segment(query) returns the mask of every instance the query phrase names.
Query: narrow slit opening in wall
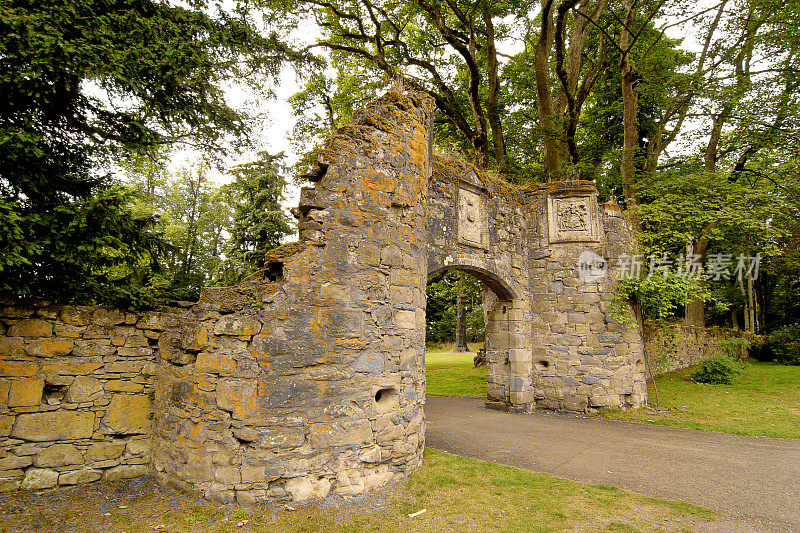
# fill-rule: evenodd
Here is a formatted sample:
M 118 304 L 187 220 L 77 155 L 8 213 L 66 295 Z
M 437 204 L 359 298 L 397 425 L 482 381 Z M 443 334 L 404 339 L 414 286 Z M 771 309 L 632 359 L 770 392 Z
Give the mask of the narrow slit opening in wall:
M 393 388 L 384 388 L 378 390 L 375 394 L 375 402 L 378 403 L 385 402 L 389 399 L 391 395 L 396 394 L 396 390 Z
M 376 391 L 374 397 L 375 407 L 378 414 L 388 412 L 395 408 L 399 405 L 399 393 L 396 387 L 384 387 L 386 388 L 381 388 Z
M 284 263 L 279 261 L 272 261 L 267 264 L 265 271 L 266 278 L 270 281 L 274 282 L 278 282 L 283 281 L 283 269 Z
M 67 389 L 67 385 L 59 384 L 45 383 L 42 396 L 42 403 L 49 405 L 57 405 L 63 402 Z

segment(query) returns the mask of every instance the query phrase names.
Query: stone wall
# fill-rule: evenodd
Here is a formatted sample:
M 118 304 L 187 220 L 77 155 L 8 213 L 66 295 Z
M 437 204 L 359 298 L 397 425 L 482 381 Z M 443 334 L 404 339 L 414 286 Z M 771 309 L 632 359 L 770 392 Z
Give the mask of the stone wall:
M 0 346 L 0 435 L 4 435 L 2 465 L 4 488 L 34 488 L 143 474 L 152 467 L 160 481 L 221 501 L 303 500 L 354 496 L 405 478 L 420 466 L 425 439 L 425 314 L 427 274 L 444 269 L 466 270 L 483 280 L 489 365 L 487 407 L 525 413 L 538 408 L 588 411 L 601 406 L 639 407 L 646 399 L 642 350 L 637 329 L 626 330 L 614 321 L 609 309 L 616 281 L 608 267 L 634 244 L 626 221 L 616 207 L 598 205 L 595 185 L 581 180 L 516 188 L 462 162 L 435 157 L 432 152 L 433 101 L 425 95 L 388 93 L 355 115 L 353 125 L 339 129 L 321 151 L 296 211 L 301 239 L 268 253 L 265 269 L 235 287 L 204 288 L 199 302 L 171 313 L 138 314 L 101 308 L 6 309 Z
M 432 102 L 426 98 L 401 96 L 393 92 L 375 102 L 329 141 L 311 178 L 317 186 L 303 189 L 298 210 L 300 240 L 270 252 L 267 269 L 236 288 L 207 288 L 183 328 L 202 332 L 197 337 L 182 335 L 173 343 L 173 355 L 162 354 L 156 389 L 153 459 L 160 481 L 201 492 L 208 498 L 249 502 L 271 499 L 305 499 L 355 495 L 406 477 L 420 465 L 424 443 L 424 377 L 426 208 Z
M 428 272 L 450 269 L 466 271 L 482 280 L 486 288 L 483 294 L 488 366 L 488 407 L 524 413 L 538 408 L 588 411 L 601 406 L 640 407 L 646 400 L 643 351 L 638 329 L 621 326 L 614 321 L 610 309 L 616 284 L 615 273 L 610 267 L 621 254 L 631 253 L 634 241 L 626 220 L 617 206 L 599 206 L 595 186 L 587 181 L 560 182 L 516 188 L 462 162 L 435 158 L 433 175 L 428 194 Z M 594 274 L 581 275 L 581 262 L 599 262 L 601 268 Z
M 668 322 L 646 322 L 644 328 L 648 362 L 652 371 L 656 375 L 683 369 L 698 364 L 704 359 L 720 355 L 731 355 L 723 343 L 732 339 L 748 339 L 748 334 L 738 329 L 720 328 L 703 328 Z M 740 345 L 735 351 L 738 358 L 743 359 L 748 357 L 747 349 Z
M 166 324 L 157 313 L 145 315 L 105 308 L 37 306 L 29 308 L 1 308 L 0 316 L 0 491 L 21 488 L 33 489 L 138 476 L 149 472 L 151 410 L 156 370 L 156 346 Z

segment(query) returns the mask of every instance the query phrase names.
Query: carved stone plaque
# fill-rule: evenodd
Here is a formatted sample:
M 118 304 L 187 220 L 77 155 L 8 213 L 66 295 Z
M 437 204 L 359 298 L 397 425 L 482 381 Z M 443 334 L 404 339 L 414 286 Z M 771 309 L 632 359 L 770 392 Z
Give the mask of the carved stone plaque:
M 582 197 L 548 198 L 549 237 L 551 242 L 599 242 L 599 234 L 596 203 L 592 196 Z
M 486 248 L 485 213 L 482 196 L 472 191 L 460 187 L 458 194 L 458 238 L 460 243 L 481 248 Z

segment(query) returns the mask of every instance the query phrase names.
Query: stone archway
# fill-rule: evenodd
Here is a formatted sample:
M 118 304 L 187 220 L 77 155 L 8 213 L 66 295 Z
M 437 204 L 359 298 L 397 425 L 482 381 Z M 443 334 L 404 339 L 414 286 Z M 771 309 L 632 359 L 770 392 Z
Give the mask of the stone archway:
M 484 287 L 481 296 L 484 309 L 485 343 L 487 362 L 487 407 L 505 410 L 509 410 L 509 406 L 523 403 L 523 399 L 519 395 L 523 386 L 523 380 L 509 379 L 509 376 L 527 376 L 527 370 L 519 365 L 530 364 L 530 357 L 525 355 L 531 351 L 527 337 L 515 333 L 515 324 L 524 313 L 525 303 L 514 288 L 514 284 L 504 281 L 499 274 L 483 267 L 472 264 L 462 258 L 461 261 L 434 268 L 429 267 L 429 275 L 442 271 L 456 270 L 470 274 L 480 280 Z M 506 364 L 511 364 L 512 372 L 507 372 Z
M 519 412 L 542 408 L 582 410 L 604 405 L 638 407 L 645 399 L 644 376 L 637 363 L 642 350 L 635 330 L 625 331 L 610 318 L 607 307 L 613 294 L 614 279 L 597 275 L 584 282 L 578 260 L 587 253 L 609 263 L 632 243 L 624 217 L 612 208 L 598 206 L 595 187 L 589 182 L 557 183 L 517 190 L 472 169 L 468 164 L 432 156 L 433 101 L 423 95 L 388 93 L 357 115 L 353 125 L 340 129 L 320 153 L 318 164 L 308 178 L 317 185 L 303 189 L 298 210 L 300 240 L 270 252 L 268 268 L 235 287 L 206 289 L 191 315 L 175 322 L 175 332 L 192 332 L 161 346 L 153 413 L 153 461 L 162 481 L 203 492 L 209 499 L 250 501 L 353 495 L 402 479 L 420 466 L 424 444 L 424 373 L 426 280 L 428 273 L 441 268 L 460 268 L 483 276 L 489 287 L 489 407 Z

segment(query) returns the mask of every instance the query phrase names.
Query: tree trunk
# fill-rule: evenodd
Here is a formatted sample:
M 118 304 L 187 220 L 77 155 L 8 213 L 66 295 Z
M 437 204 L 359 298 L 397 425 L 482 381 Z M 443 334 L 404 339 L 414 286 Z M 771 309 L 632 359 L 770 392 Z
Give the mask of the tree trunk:
M 546 173 L 554 173 L 560 165 L 559 135 L 563 126 L 555 115 L 554 103 L 552 95 L 550 75 L 550 52 L 554 40 L 553 9 L 553 0 L 542 0 L 541 24 L 540 35 L 535 49 L 534 66 L 537 94 L 537 108 L 543 133 L 543 168 Z
M 741 295 L 743 300 L 744 331 L 751 331 L 750 320 L 751 315 L 749 308 L 749 303 L 743 277 L 741 275 L 738 279 L 738 283 Z
M 486 39 L 487 68 L 488 88 L 489 92 L 486 103 L 487 115 L 491 132 L 493 152 L 498 169 L 502 170 L 505 165 L 506 151 L 504 137 L 498 104 L 500 85 L 498 74 L 499 67 L 495 44 L 495 33 L 492 16 L 487 7 L 482 11 L 487 34 Z
M 628 204 L 633 205 L 637 204 L 633 186 L 635 182 L 635 157 L 639 138 L 637 114 L 638 110 L 638 94 L 634 87 L 637 76 L 634 66 L 630 60 L 628 47 L 632 46 L 631 27 L 635 18 L 635 8 L 632 0 L 624 0 L 626 11 L 625 23 L 621 31 L 620 47 L 623 51 L 621 62 L 623 113 L 623 126 L 624 134 L 621 167 L 621 175 L 624 195 Z
M 457 312 L 455 344 L 454 352 L 468 352 L 470 351 L 467 344 L 466 325 L 466 311 L 464 301 L 464 296 L 460 295 L 457 298 Z
M 686 303 L 686 309 L 684 321 L 685 325 L 690 326 L 705 327 L 705 302 L 701 299 L 693 299 Z M 693 253 L 701 264 L 705 262 L 706 255 L 709 243 L 708 239 L 700 237 L 695 243 L 687 243 L 687 258 L 690 258 Z M 705 285 L 705 279 L 701 277 L 701 285 Z
M 756 303 L 754 295 L 754 283 L 752 277 L 748 276 L 747 284 L 748 294 L 748 306 L 750 315 L 749 322 L 749 332 L 755 334 L 758 328 L 756 308 Z

